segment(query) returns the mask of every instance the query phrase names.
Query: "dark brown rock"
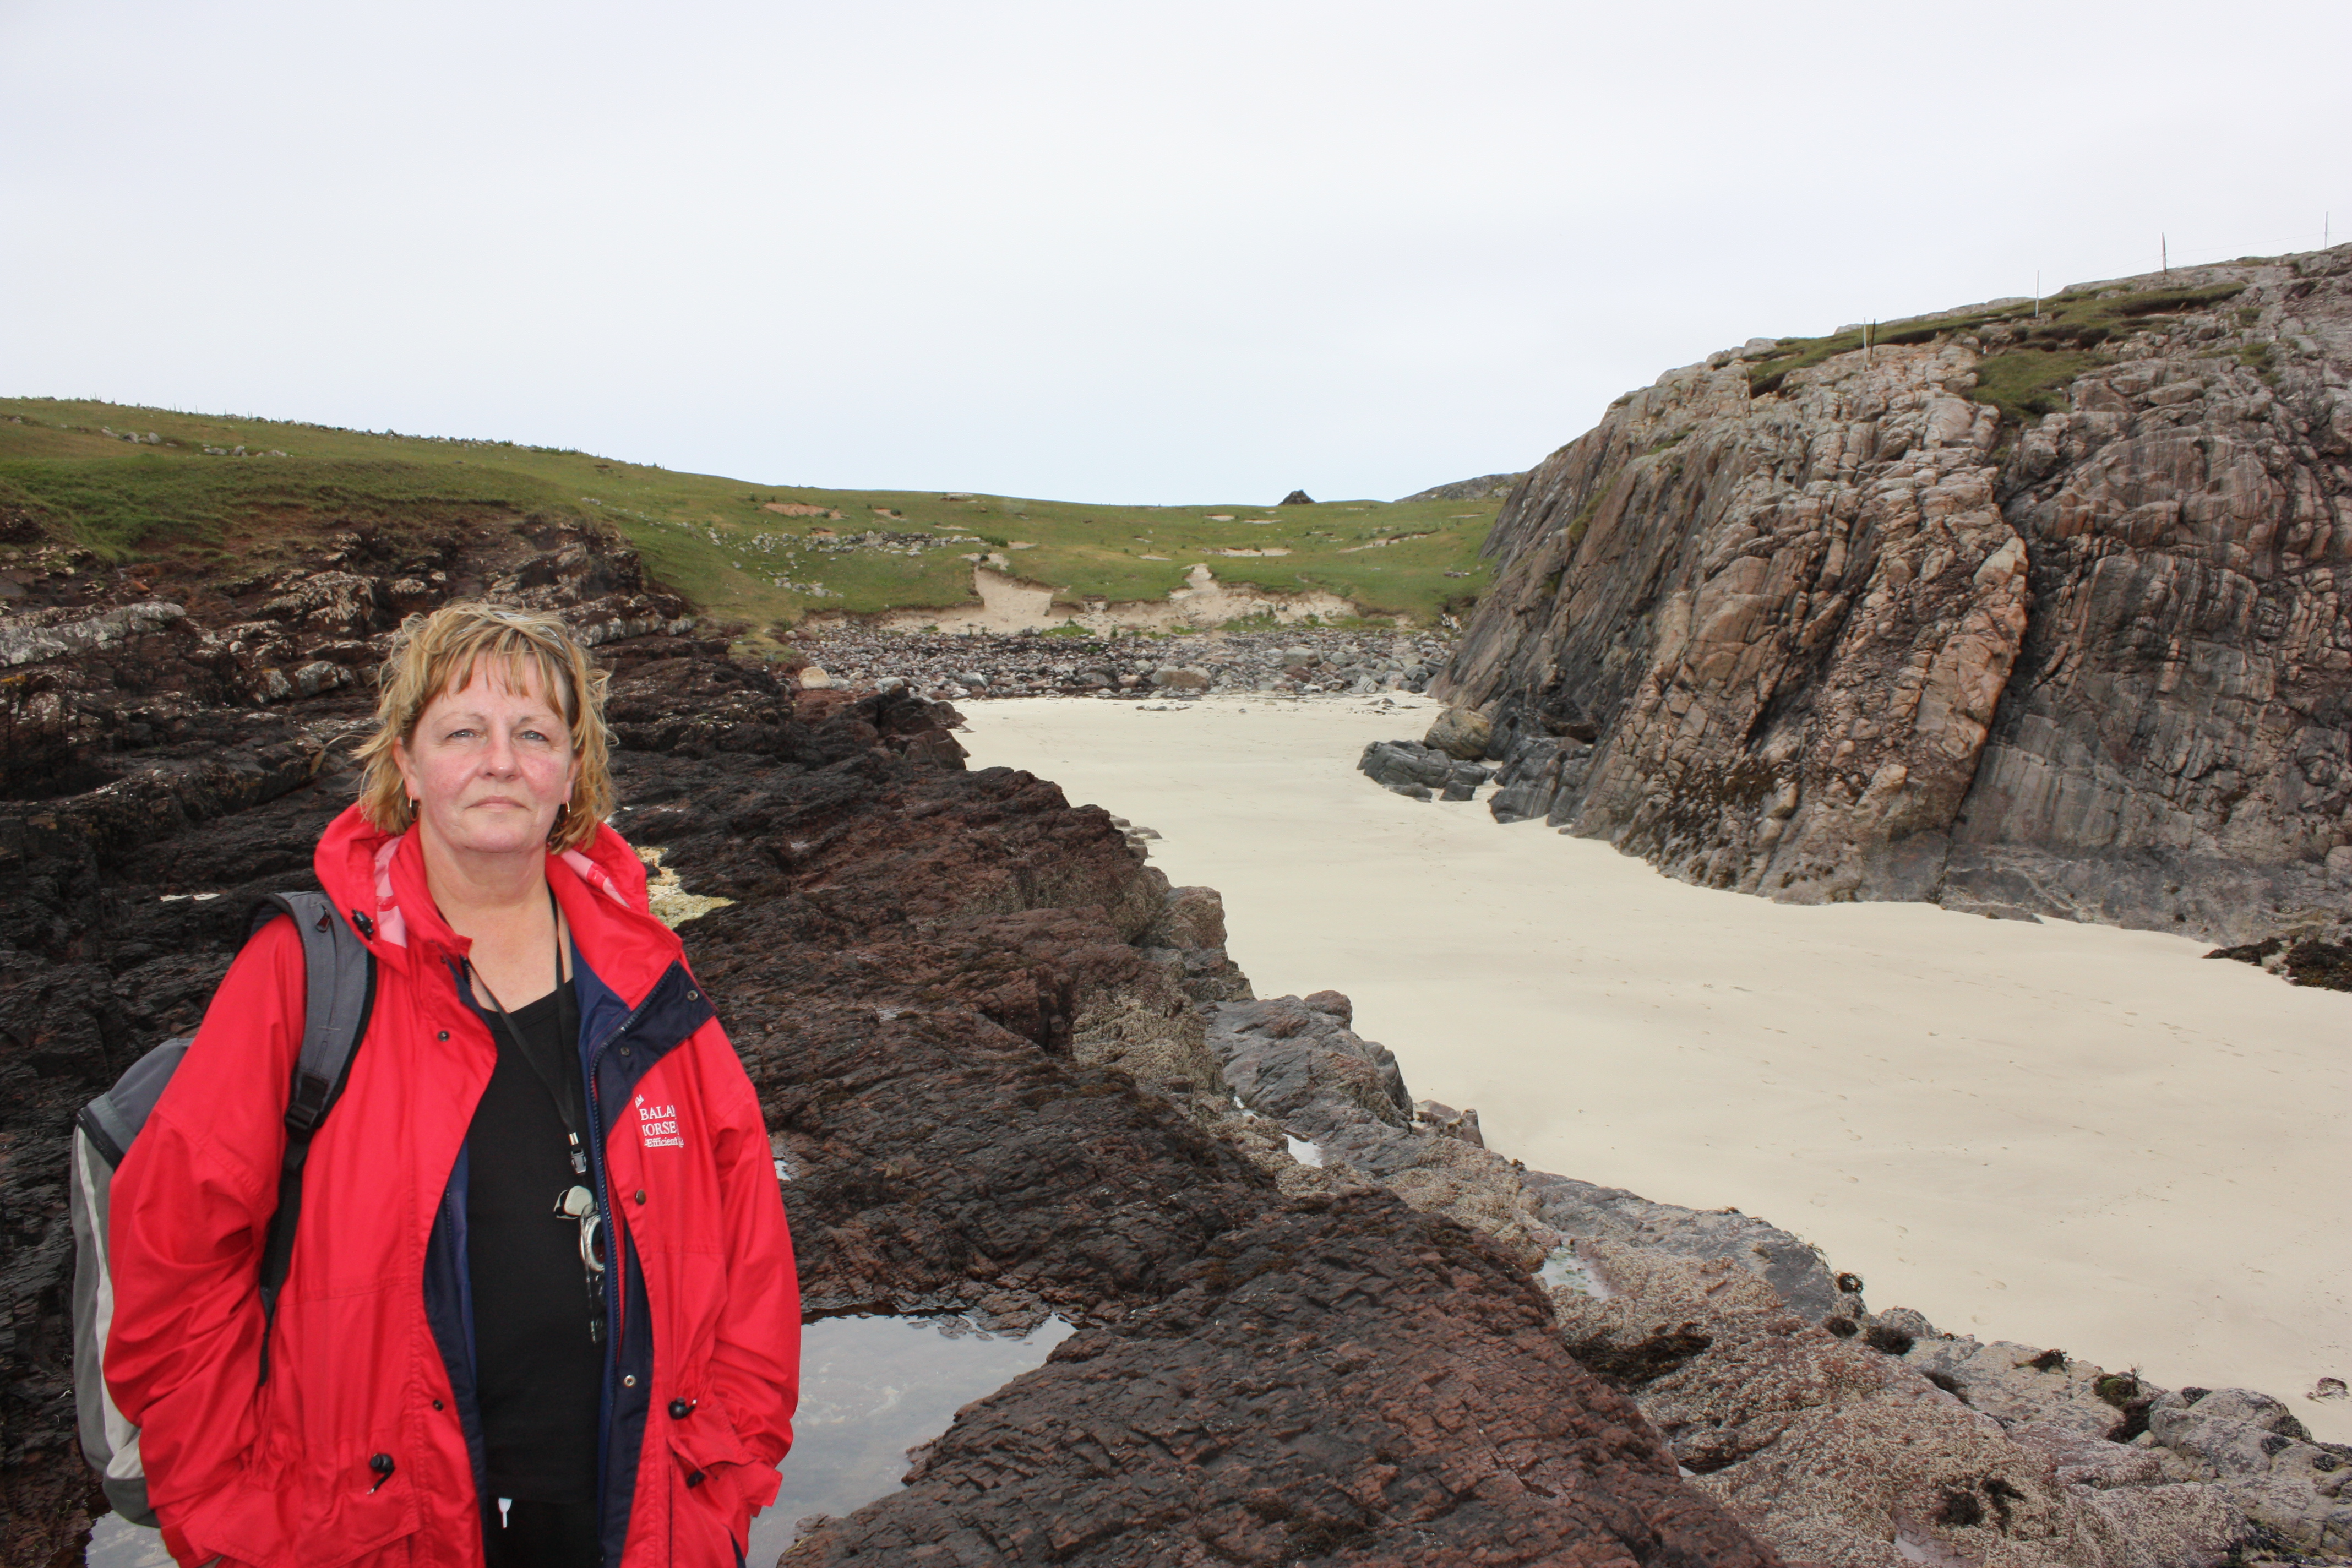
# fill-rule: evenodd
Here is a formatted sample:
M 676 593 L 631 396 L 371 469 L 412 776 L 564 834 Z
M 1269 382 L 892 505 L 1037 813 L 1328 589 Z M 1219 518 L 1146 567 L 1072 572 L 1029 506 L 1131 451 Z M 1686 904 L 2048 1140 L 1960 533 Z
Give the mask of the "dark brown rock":
M 336 531 L 278 542 L 268 569 L 206 573 L 176 558 L 109 569 L 84 552 L 45 550 L 10 577 L 26 591 L 0 626 L 0 798 L 35 799 L 89 790 L 117 777 L 116 756 L 175 746 L 205 750 L 222 744 L 239 710 L 267 710 L 326 698 L 356 715 L 369 707 L 368 679 L 403 615 L 453 597 L 488 593 L 509 604 L 560 613 L 595 646 L 690 626 L 685 603 L 645 582 L 637 558 L 614 537 L 569 523 L 477 522 L 432 531 Z
M 784 1557 L 793 1566 L 872 1563 L 1150 1564 L 1696 1563 L 1762 1565 L 1778 1560 L 1684 1485 L 1639 1413 L 1569 1358 L 1536 1291 L 1479 1236 L 1447 1221 L 1414 1215 L 1384 1193 L 1361 1192 L 1287 1205 L 1218 1237 L 1183 1274 L 1182 1289 L 1108 1329 L 1083 1332 L 1058 1346 L 1047 1363 L 968 1412 L 919 1459 L 905 1490 L 820 1529 Z

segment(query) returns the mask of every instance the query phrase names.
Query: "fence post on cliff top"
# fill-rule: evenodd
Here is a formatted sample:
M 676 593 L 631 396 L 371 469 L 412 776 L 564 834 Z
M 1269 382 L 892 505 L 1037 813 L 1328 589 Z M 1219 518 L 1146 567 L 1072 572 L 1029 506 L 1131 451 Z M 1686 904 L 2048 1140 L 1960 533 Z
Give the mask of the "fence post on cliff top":
M 2037 269 L 2034 283 L 2034 301 L 2033 315 L 2037 320 L 2041 314 L 2042 293 L 2039 281 L 2039 273 Z
M 2168 277 L 2168 237 L 2160 231 L 2160 267 L 2165 276 Z

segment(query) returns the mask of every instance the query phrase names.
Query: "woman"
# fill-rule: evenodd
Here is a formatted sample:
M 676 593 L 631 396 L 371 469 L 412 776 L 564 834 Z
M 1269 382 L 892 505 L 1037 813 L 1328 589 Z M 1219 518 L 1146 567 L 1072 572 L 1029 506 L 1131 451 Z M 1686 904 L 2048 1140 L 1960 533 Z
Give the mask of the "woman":
M 774 1497 L 796 1396 L 799 1323 L 795 1275 L 772 1159 L 753 1091 L 672 932 L 647 913 L 645 867 L 611 826 L 602 676 L 555 619 L 467 603 L 410 619 L 387 661 L 359 801 L 330 825 L 315 855 L 318 878 L 375 959 L 373 1006 L 344 1091 L 310 1145 L 289 1277 L 267 1322 L 256 1289 L 258 1253 L 276 1200 L 286 1098 L 304 1019 L 301 946 L 286 920 L 259 932 L 231 967 L 186 1058 L 114 1179 L 110 1246 L 117 1300 L 105 1370 L 118 1406 L 141 1430 L 151 1500 L 176 1561 L 265 1568 L 431 1563 L 600 1568 L 740 1564 L 751 1514 Z

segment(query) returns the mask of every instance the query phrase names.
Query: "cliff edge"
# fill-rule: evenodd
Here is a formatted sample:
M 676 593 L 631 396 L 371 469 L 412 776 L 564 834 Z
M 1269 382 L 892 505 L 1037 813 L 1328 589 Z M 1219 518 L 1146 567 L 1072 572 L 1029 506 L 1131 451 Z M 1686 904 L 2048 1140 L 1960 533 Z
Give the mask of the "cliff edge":
M 1990 914 L 2061 916 L 2237 942 L 2343 930 L 2352 900 L 2352 619 L 2342 585 L 2352 561 L 2352 247 L 2075 287 L 1816 339 L 1755 339 L 1621 398 L 1594 429 L 1553 454 L 1517 484 L 1486 545 L 1497 576 L 1433 693 L 1487 711 L 1504 769 L 1496 813 L 1607 839 L 1685 880 L 1798 901 L 1924 900 Z

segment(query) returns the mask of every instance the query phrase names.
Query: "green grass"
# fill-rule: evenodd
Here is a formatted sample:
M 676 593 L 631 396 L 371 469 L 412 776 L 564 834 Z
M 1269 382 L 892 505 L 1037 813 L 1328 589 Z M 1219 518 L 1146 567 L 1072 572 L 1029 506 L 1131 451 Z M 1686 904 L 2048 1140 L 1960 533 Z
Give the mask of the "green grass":
M 2064 407 L 2064 387 L 2107 360 L 2095 352 L 2101 344 L 2150 318 L 2210 309 L 2243 292 L 2244 284 L 2060 295 L 2042 300 L 2038 315 L 2031 303 L 1874 324 L 1867 334 L 1873 345 L 1910 345 L 2003 324 L 2021 333 L 2021 341 L 1996 348 L 1980 360 L 1973 398 L 1999 408 L 2006 419 L 2017 422 Z M 1751 395 L 1778 392 L 1790 374 L 1864 347 L 1864 328 L 1822 337 L 1781 339 L 1778 351 L 1748 366 Z M 2266 343 L 2246 361 L 2258 366 L 2269 363 Z M 2242 325 L 2251 325 L 2243 310 L 2236 313 Z
M 22 506 L 88 548 L 118 561 L 178 551 L 250 550 L 274 531 L 333 521 L 431 524 L 483 514 L 606 519 L 642 552 L 651 573 L 713 618 L 757 628 L 792 625 L 809 613 L 951 606 L 971 602 L 971 554 L 996 554 L 1009 574 L 1054 588 L 1058 604 L 1161 599 L 1203 563 L 1222 580 L 1285 592 L 1322 590 L 1349 598 L 1368 612 L 1427 620 L 1468 606 L 1492 574 L 1476 554 L 1499 507 L 1497 501 L 1160 506 L 771 486 L 506 442 L 435 439 L 85 402 L 0 398 L 0 505 Z M 113 439 L 103 428 L 161 436 L 163 446 Z M 814 508 L 825 516 L 786 516 L 778 507 Z M 1283 550 L 1280 555 L 1225 555 L 1235 549 Z
M 574 512 L 558 489 L 531 476 L 382 460 L 287 459 L 192 461 L 150 448 L 133 448 L 121 457 L 0 458 L 0 483 L 39 514 L 66 522 L 77 541 L 111 560 L 130 560 L 146 545 L 171 542 L 219 547 L 236 531 L 241 521 L 297 514 L 315 518 L 396 516 L 425 523 L 489 510 Z
M 1998 407 L 2006 418 L 2016 422 L 2056 411 L 2066 406 L 2065 389 L 2074 379 L 2106 362 L 2104 356 L 2090 352 L 2024 350 L 1995 354 L 1980 361 L 1973 398 Z

